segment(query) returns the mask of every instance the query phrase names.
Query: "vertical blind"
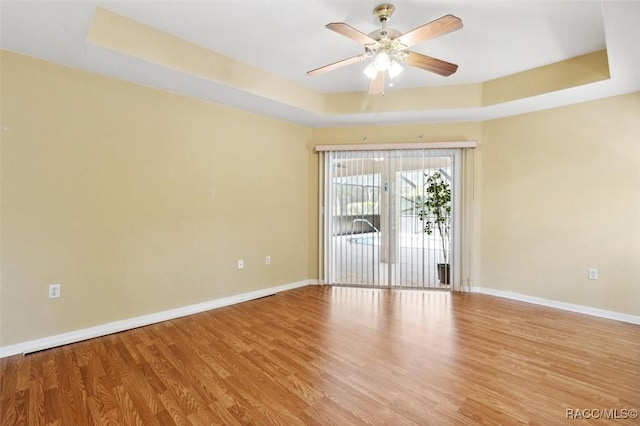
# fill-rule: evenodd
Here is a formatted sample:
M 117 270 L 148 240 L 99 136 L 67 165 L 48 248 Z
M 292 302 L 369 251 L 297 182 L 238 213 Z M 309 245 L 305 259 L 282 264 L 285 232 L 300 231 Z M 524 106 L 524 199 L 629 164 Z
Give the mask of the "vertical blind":
M 456 241 L 456 221 L 459 149 L 352 150 L 326 151 L 324 157 L 323 241 L 324 281 L 329 284 L 359 286 L 450 289 L 455 276 L 457 258 Z M 434 188 L 434 181 L 440 190 L 450 190 L 449 217 L 439 223 L 431 209 L 426 208 L 425 203 L 429 201 L 429 188 Z

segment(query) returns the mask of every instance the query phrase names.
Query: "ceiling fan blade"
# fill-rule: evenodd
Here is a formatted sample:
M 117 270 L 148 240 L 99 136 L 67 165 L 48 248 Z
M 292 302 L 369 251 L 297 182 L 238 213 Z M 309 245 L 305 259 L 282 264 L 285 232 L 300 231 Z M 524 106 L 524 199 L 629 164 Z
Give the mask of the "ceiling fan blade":
M 461 19 L 452 15 L 445 15 L 445 16 L 423 25 L 397 38 L 405 46 L 410 47 L 422 41 L 429 40 L 460 29 L 463 27 Z
M 376 79 L 371 81 L 369 86 L 368 93 L 370 95 L 376 95 L 384 93 L 385 73 L 384 71 L 380 71 L 377 75 Z
M 357 56 L 346 59 L 324 66 L 307 72 L 307 76 L 312 76 L 316 75 L 335 70 L 335 69 L 361 61 L 367 58 L 365 54 L 362 54 Z
M 418 53 L 410 51 L 406 51 L 407 56 L 404 58 L 404 63 L 447 77 L 456 72 L 458 65 Z
M 351 39 L 363 45 L 366 45 L 376 43 L 376 40 L 354 28 L 345 23 L 331 23 L 326 25 L 326 29 L 327 28 Z

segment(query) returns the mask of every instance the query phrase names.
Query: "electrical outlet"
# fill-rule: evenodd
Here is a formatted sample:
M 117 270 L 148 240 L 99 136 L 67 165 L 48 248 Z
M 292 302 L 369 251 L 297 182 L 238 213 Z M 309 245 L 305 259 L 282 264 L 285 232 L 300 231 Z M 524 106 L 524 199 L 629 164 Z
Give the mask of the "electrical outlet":
M 239 259 L 237 262 L 237 268 L 240 269 L 244 269 L 244 261 L 243 259 Z
M 599 276 L 599 272 L 597 268 L 589 268 L 588 271 L 588 278 L 591 280 L 598 280 Z
M 271 263 L 271 256 L 266 256 L 265 259 L 265 263 L 266 265 L 270 265 Z
M 51 298 L 59 298 L 61 293 L 61 285 L 59 284 L 52 284 L 50 285 L 49 286 L 48 293 L 48 297 Z

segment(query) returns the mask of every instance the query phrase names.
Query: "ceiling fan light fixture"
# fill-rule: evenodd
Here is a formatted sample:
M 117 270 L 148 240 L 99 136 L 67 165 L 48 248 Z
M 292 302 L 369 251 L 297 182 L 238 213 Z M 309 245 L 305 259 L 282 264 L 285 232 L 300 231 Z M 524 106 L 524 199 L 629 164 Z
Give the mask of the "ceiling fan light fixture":
M 389 67 L 391 63 L 391 59 L 389 55 L 385 52 L 381 52 L 379 53 L 378 53 L 373 63 L 376 70 L 382 72 L 386 71 Z
M 392 79 L 399 75 L 403 70 L 403 68 L 399 63 L 394 60 L 392 60 L 387 71 L 388 71 L 389 77 Z
M 378 71 L 375 67 L 373 62 L 371 62 L 363 71 L 363 72 L 369 79 L 374 80 L 376 79 L 378 72 Z

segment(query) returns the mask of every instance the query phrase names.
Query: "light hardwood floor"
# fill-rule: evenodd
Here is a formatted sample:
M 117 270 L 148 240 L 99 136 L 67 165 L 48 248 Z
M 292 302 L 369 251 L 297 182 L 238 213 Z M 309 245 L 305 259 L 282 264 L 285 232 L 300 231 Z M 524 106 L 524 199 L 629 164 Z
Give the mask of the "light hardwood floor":
M 116 425 L 309 424 L 334 425 L 369 424 L 406 425 L 490 424 L 497 425 L 526 424 L 541 425 L 583 424 L 577 420 L 567 419 L 567 409 L 616 409 L 606 413 L 624 417 L 627 409 L 640 409 L 640 326 L 576 314 L 483 295 L 405 290 L 386 290 L 309 286 L 258 300 L 37 353 L 6 358 L 1 361 L 0 411 L 3 424 Z M 599 420 L 593 424 L 639 424 L 637 419 Z

